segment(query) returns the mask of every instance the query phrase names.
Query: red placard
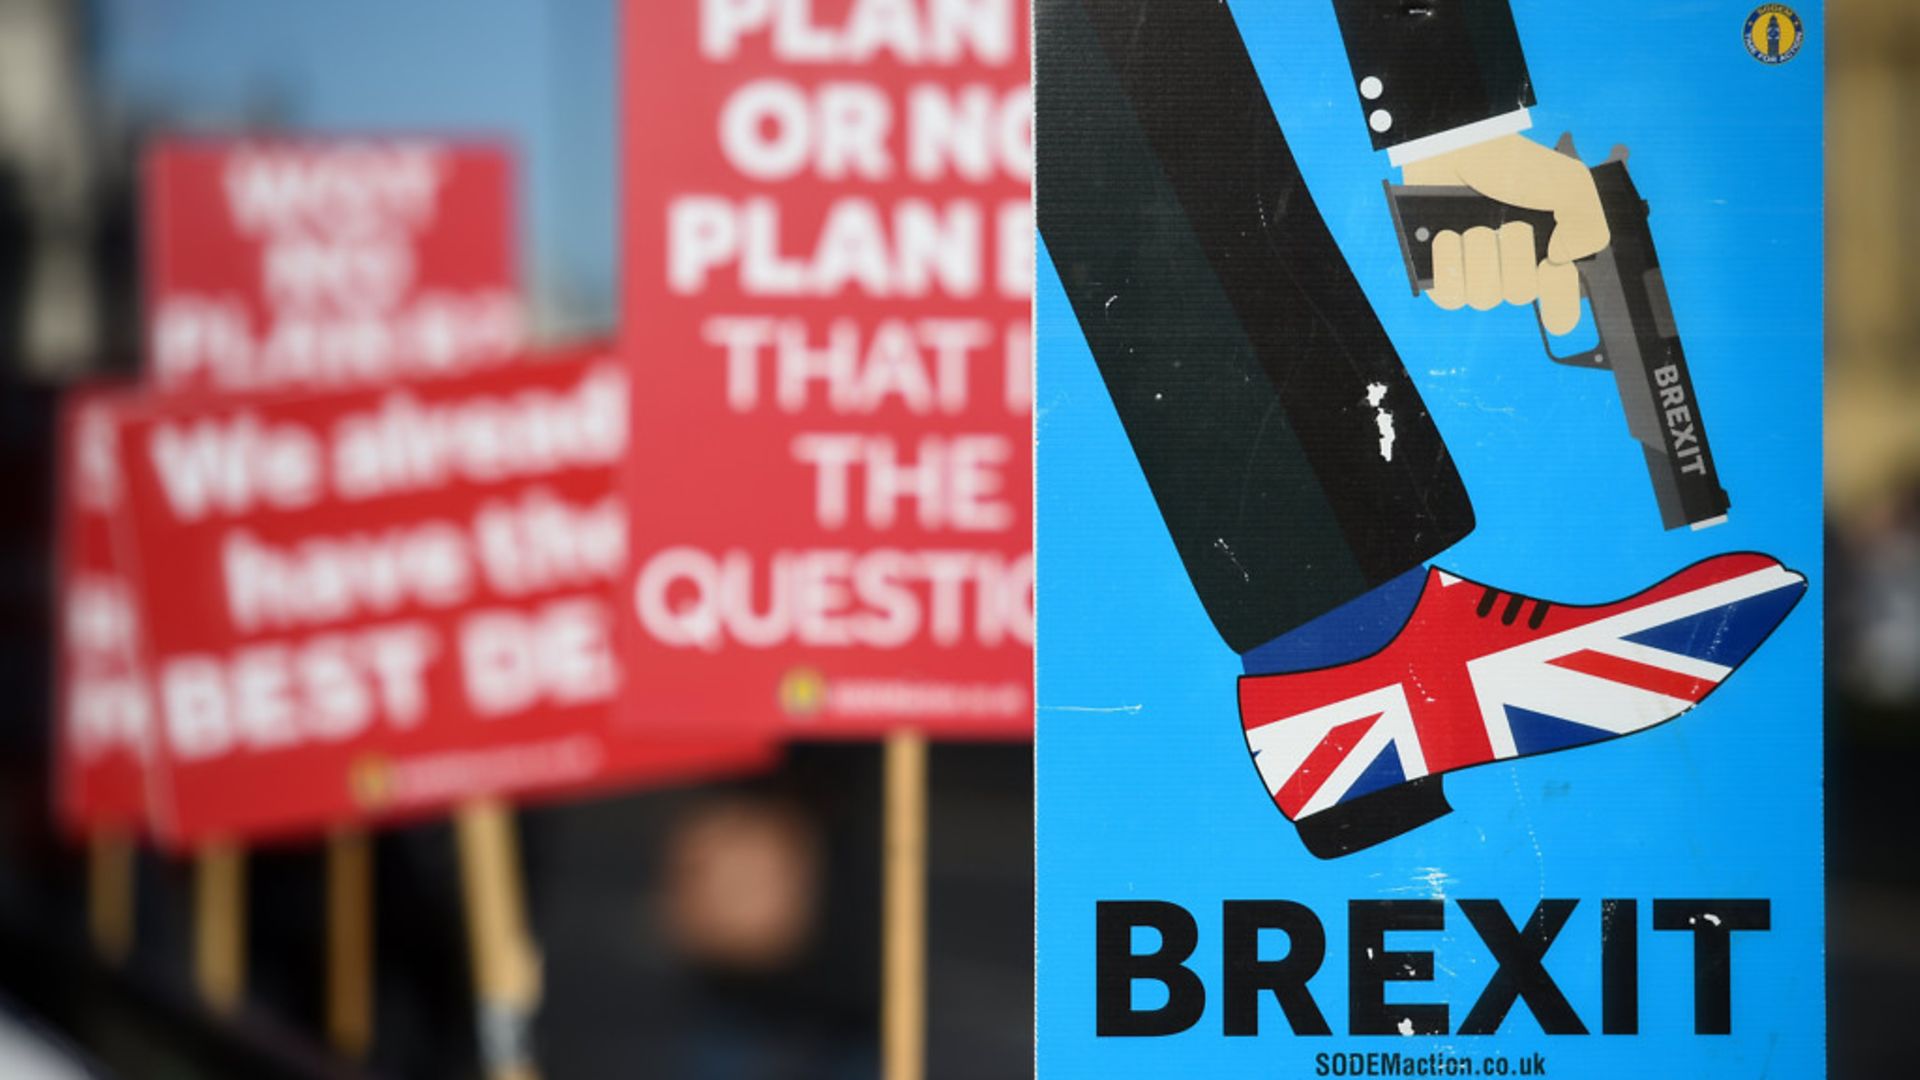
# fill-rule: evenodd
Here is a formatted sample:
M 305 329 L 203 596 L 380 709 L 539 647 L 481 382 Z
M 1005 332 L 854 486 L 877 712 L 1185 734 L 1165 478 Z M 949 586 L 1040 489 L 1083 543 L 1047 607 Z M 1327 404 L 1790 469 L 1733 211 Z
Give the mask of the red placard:
M 159 391 L 333 388 L 460 373 L 494 366 L 522 352 L 523 316 L 518 284 L 511 157 L 501 146 L 422 139 L 310 139 L 295 140 L 176 140 L 157 143 L 145 161 L 148 382 Z
M 55 537 L 55 786 L 57 819 L 77 836 L 104 829 L 134 832 L 143 829 L 146 812 L 144 774 L 147 767 L 151 700 L 136 646 L 137 620 L 130 585 L 114 556 L 113 521 L 124 505 L 115 448 L 117 403 L 125 399 L 120 392 L 100 386 L 71 391 L 61 407 Z
M 626 681 L 613 646 L 612 582 L 626 565 L 627 513 L 613 474 L 630 445 L 626 368 L 597 350 L 391 389 L 247 403 L 156 402 L 121 424 L 120 454 L 129 502 L 118 544 L 133 577 L 155 702 L 154 829 L 180 846 L 212 838 L 249 839 L 314 832 L 328 826 L 419 816 L 467 799 L 571 793 L 609 784 L 682 778 L 763 761 L 763 744 L 614 738 L 612 704 Z
M 623 605 L 644 723 L 773 729 L 789 735 L 864 736 L 910 726 L 943 737 L 1025 737 L 1031 733 L 1032 554 L 1029 318 L 1032 271 L 1027 11 L 1025 0 L 723 0 L 667 5 L 627 2 L 623 349 L 636 368 L 636 448 L 629 474 L 636 557 Z

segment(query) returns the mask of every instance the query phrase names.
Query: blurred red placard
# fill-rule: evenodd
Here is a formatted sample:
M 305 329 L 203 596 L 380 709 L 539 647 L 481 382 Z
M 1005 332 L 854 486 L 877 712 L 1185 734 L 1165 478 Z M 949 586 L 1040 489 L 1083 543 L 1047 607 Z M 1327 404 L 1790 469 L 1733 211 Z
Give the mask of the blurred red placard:
M 58 430 L 54 581 L 56 610 L 54 773 L 57 817 L 76 836 L 103 829 L 137 833 L 144 829 L 150 697 L 136 645 L 137 620 L 130 586 L 115 557 L 112 527 L 123 498 L 115 447 L 115 409 L 128 398 L 123 391 L 101 385 L 75 389 L 63 400 Z
M 146 356 L 149 385 L 160 392 L 344 387 L 459 373 L 498 365 L 523 349 L 523 315 L 517 273 L 512 159 L 502 146 L 427 139 L 315 138 L 272 140 L 164 140 L 152 146 L 145 163 Z
M 627 514 L 613 472 L 628 450 L 629 377 L 603 350 L 584 350 L 480 373 L 383 389 L 270 400 L 203 402 L 154 400 L 122 420 L 118 450 L 128 498 L 116 543 L 132 577 L 155 713 L 150 795 L 156 833 L 182 847 L 215 837 L 244 840 L 315 832 L 329 826 L 421 816 L 471 798 L 536 796 L 688 777 L 763 761 L 764 743 L 616 739 L 612 707 L 626 680 L 615 652 L 611 584 L 626 565 Z
M 911 726 L 942 737 L 1027 737 L 1031 731 L 1032 586 L 1030 476 L 1031 113 L 1025 0 L 719 0 L 675 5 L 629 0 L 625 8 L 625 181 L 623 349 L 635 372 L 636 446 L 628 476 L 636 555 L 622 610 L 635 675 L 634 716 L 650 725 L 859 737 Z

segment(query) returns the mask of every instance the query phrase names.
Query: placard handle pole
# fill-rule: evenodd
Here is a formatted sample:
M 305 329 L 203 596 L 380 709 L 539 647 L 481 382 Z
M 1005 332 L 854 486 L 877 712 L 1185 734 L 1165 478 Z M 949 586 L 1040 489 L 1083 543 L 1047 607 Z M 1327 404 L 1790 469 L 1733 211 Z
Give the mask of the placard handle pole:
M 358 829 L 340 829 L 329 835 L 326 864 L 327 963 L 326 968 L 327 1031 L 330 1044 L 339 1055 L 353 1061 L 363 1060 L 371 1047 L 374 1027 L 373 930 L 373 876 L 370 838 Z
M 94 832 L 88 839 L 88 867 L 87 874 L 89 935 L 96 954 L 105 964 L 117 967 L 124 963 L 131 951 L 134 935 L 135 909 L 135 847 L 129 834 L 122 829 L 108 828 Z
M 245 889 L 245 851 L 237 845 L 218 841 L 201 848 L 195 858 L 194 923 L 195 984 L 205 1006 L 217 1014 L 230 1015 L 236 1012 L 245 993 L 247 917 Z
M 884 1080 L 922 1080 L 925 1070 L 927 827 L 927 741 L 919 731 L 896 731 L 885 742 L 883 958 L 882 985 L 882 1055 Z
M 483 1067 L 488 1080 L 539 1080 L 531 1043 L 531 1025 L 541 997 L 540 962 L 526 923 L 518 848 L 511 808 L 497 801 L 483 800 L 466 804 L 457 811 L 455 820 L 469 937 L 476 1010 L 476 1024 Z

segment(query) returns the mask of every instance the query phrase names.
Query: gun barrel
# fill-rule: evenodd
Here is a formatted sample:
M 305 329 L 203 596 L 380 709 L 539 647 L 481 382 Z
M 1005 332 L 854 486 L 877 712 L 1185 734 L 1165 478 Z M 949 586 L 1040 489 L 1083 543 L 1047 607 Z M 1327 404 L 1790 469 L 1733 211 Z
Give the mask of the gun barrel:
M 1647 464 L 1665 528 L 1702 527 L 1726 518 L 1731 502 L 1721 484 L 1691 372 L 1677 328 L 1652 237 L 1647 204 L 1641 198 L 1623 161 L 1609 161 L 1592 169 L 1613 238 L 1608 249 L 1582 264 L 1582 274 L 1599 332 L 1603 357 L 1613 372 L 1630 431 L 1645 451 Z

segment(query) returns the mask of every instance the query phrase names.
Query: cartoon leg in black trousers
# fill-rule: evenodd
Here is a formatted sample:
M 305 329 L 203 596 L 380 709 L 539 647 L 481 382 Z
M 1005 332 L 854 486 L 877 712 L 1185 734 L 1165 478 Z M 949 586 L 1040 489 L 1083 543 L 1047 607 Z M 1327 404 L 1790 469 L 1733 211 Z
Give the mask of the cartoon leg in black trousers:
M 1710 558 L 1623 602 L 1589 607 L 1552 604 L 1465 581 L 1425 564 L 1473 529 L 1473 510 L 1451 459 L 1409 376 L 1315 207 L 1225 4 L 1204 0 L 1036 0 L 1036 201 L 1040 232 L 1188 575 L 1222 638 L 1246 660 L 1240 695 L 1249 748 L 1274 800 L 1315 854 L 1329 858 L 1377 843 L 1447 813 L 1439 776 L 1465 767 L 1613 738 L 1669 720 L 1697 704 L 1755 649 L 1804 593 L 1805 579 L 1761 555 Z M 1537 303 L 1548 330 L 1566 334 L 1581 318 L 1577 261 L 1609 246 L 1608 228 L 1586 167 L 1520 135 L 1535 99 L 1506 0 L 1333 0 L 1354 73 L 1354 90 L 1373 141 L 1410 184 L 1455 186 L 1556 216 L 1542 260 L 1529 224 L 1432 235 L 1432 300 L 1448 308 Z

